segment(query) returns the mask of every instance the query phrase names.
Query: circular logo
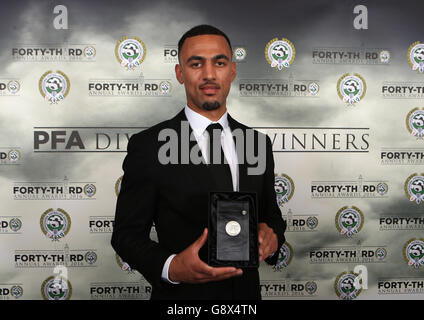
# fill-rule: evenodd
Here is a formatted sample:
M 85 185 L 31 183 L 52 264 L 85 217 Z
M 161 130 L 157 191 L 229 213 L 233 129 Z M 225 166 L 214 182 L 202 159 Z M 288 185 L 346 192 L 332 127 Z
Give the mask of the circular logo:
M 69 215 L 64 210 L 59 208 L 56 210 L 50 208 L 43 213 L 40 220 L 40 225 L 42 230 L 45 235 L 53 241 L 57 241 L 62 238 L 66 236 L 69 231 L 71 224 L 71 220 Z
M 22 225 L 22 223 L 20 219 L 16 218 L 12 218 L 9 222 L 9 226 L 12 231 L 16 232 L 21 229 Z
M 404 259 L 405 259 L 409 266 L 414 266 L 412 267 L 418 268 L 424 265 L 424 239 L 420 238 L 421 239 L 415 239 L 415 238 L 410 240 L 405 244 L 403 252 Z
M 231 236 L 237 236 L 239 233 L 240 235 L 241 228 L 240 224 L 236 221 L 230 221 L 226 224 L 225 229 L 227 234 Z
M 362 100 L 365 95 L 366 91 L 366 83 L 363 77 L 356 73 L 352 75 L 348 74 L 344 74 L 338 81 L 337 86 L 337 91 L 339 96 L 347 105 L 352 106 Z
M 281 247 L 279 251 L 279 254 L 276 265 L 273 267 L 275 271 L 279 271 L 287 267 L 290 263 L 293 257 L 293 250 L 289 243 L 285 242 Z
M 309 294 L 311 295 L 315 293 L 317 289 L 317 285 L 316 282 L 312 281 L 308 281 L 305 285 L 305 291 Z
M 84 56 L 88 59 L 93 59 L 96 55 L 96 49 L 92 46 L 88 46 L 84 48 L 83 52 Z
M 123 176 L 122 176 L 118 178 L 115 184 L 115 192 L 116 196 L 118 196 L 120 192 L 121 188 L 121 184 Z
M 19 150 L 13 149 L 14 150 L 9 150 L 8 154 L 8 158 L 10 162 L 18 162 L 16 161 L 20 160 L 21 156 Z
M 42 295 L 45 300 L 69 300 L 71 296 L 72 292 L 72 287 L 70 281 L 60 276 L 51 276 L 42 283 L 41 290 Z
M 93 251 L 88 251 L 85 255 L 85 261 L 89 264 L 94 264 L 97 260 L 97 254 Z
M 134 272 L 132 268 L 130 267 L 128 263 L 124 262 L 121 258 L 121 257 L 116 254 L 116 260 L 118 264 L 121 268 L 123 271 L 127 271 L 129 274 L 133 274 Z
M 336 227 L 340 234 L 344 235 L 349 238 L 358 233 L 362 228 L 364 222 L 364 218 L 363 214 L 359 208 L 353 206 L 350 208 L 346 206 L 340 209 L 337 213 L 335 219 Z
M 293 63 L 295 56 L 295 48 L 293 44 L 289 40 L 285 38 L 278 40 L 278 38 L 275 38 L 267 43 L 265 50 L 265 55 L 266 59 L 272 68 L 276 68 L 281 71 L 282 70 L 289 67 Z
M 335 290 L 336 293 L 339 298 L 345 300 L 350 300 L 354 299 L 359 295 L 362 290 L 361 288 L 357 289 L 355 286 L 355 280 L 358 275 L 352 272 L 343 272 L 337 276 L 334 286 Z
M 7 87 L 8 91 L 12 94 L 16 94 L 20 89 L 20 84 L 18 81 L 14 80 L 13 80 L 8 82 Z
M 424 44 L 417 41 L 412 44 L 409 48 L 407 54 L 407 58 L 410 65 L 414 71 L 416 70 L 421 73 L 423 73 L 424 71 Z
M 23 296 L 23 288 L 20 286 L 14 285 L 16 286 L 12 286 L 11 291 L 10 291 L 12 296 L 17 299 Z
M 387 184 L 383 182 L 382 182 L 377 185 L 377 193 L 381 195 L 382 196 L 386 194 L 387 194 L 389 188 Z
M 172 86 L 172 85 L 170 81 L 161 81 L 159 85 L 159 89 L 160 93 L 165 94 L 169 94 L 171 92 Z
M 246 49 L 242 47 L 235 47 L 233 51 L 233 55 L 234 59 L 238 62 L 244 61 L 247 55 Z
M 291 199 L 293 195 L 295 188 L 295 186 L 293 180 L 288 176 L 284 174 L 279 175 L 275 174 L 275 182 L 274 186 L 277 198 L 277 202 L 280 207 L 281 207 Z
M 410 201 L 417 202 L 415 203 L 419 204 L 424 201 L 424 173 L 421 174 L 421 175 L 415 174 L 410 175 L 406 180 L 404 186 L 405 192 Z
M 119 40 L 115 48 L 115 54 L 117 59 L 120 64 L 128 70 L 133 70 L 137 67 L 144 61 L 146 54 L 146 49 L 145 45 L 143 41 L 136 37 L 130 37 L 126 36 Z
M 308 217 L 306 221 L 306 225 L 311 229 L 315 229 L 318 225 L 318 219 L 315 217 Z
M 308 84 L 308 89 L 310 94 L 313 95 L 317 95 L 319 91 L 319 85 L 317 83 L 313 82 L 312 82 Z
M 378 260 L 384 260 L 386 258 L 387 254 L 387 250 L 384 248 L 377 248 L 375 252 L 375 254 Z
M 418 139 L 424 140 L 424 108 L 421 109 L 417 108 L 413 108 L 408 114 L 406 118 L 406 124 L 407 128 L 411 135 L 416 137 Z
M 84 194 L 89 197 L 91 197 L 95 195 L 96 193 L 96 188 L 94 184 L 86 184 L 83 189 L 84 190 Z
M 39 89 L 41 94 L 46 100 L 51 102 L 52 104 L 56 104 L 62 100 L 66 97 L 69 91 L 70 87 L 70 83 L 69 79 L 63 72 L 59 71 L 54 72 L 48 71 L 42 75 L 39 81 Z
M 390 52 L 386 50 L 382 50 L 379 54 L 379 58 L 381 63 L 388 63 L 390 60 L 391 56 Z

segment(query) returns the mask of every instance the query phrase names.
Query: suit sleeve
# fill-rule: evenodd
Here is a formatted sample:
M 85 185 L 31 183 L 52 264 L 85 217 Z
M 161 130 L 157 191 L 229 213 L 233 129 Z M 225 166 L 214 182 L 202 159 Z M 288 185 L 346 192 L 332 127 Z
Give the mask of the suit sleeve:
M 276 252 L 270 257 L 264 260 L 269 264 L 274 265 L 278 262 L 279 250 L 284 243 L 285 239 L 284 233 L 286 229 L 286 223 L 282 217 L 281 212 L 277 203 L 276 197 L 275 186 L 274 161 L 272 149 L 272 144 L 270 138 L 266 135 L 266 169 L 264 175 L 264 193 L 263 191 L 264 199 L 264 215 L 263 219 L 266 224 L 274 231 L 278 238 L 278 248 Z
M 128 144 L 127 155 L 123 163 L 124 174 L 122 179 L 120 192 L 117 201 L 115 216 L 115 222 L 111 242 L 112 246 L 118 255 L 134 269 L 140 272 L 144 277 L 153 287 L 162 286 L 161 275 L 164 264 L 171 253 L 163 248 L 156 242 L 150 239 L 150 231 L 152 226 L 156 208 L 157 190 L 154 174 L 157 161 L 157 155 L 149 142 L 147 135 L 143 132 L 132 136 Z

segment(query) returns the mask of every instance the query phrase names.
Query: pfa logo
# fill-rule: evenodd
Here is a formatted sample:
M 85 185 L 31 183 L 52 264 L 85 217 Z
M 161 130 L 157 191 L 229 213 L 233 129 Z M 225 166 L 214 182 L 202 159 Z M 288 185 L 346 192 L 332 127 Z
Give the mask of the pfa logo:
M 284 174 L 279 175 L 275 174 L 275 182 L 274 186 L 277 198 L 277 202 L 280 207 L 281 207 L 291 199 L 294 193 L 295 187 L 293 180 L 288 176 Z
M 94 58 L 96 55 L 96 49 L 92 46 L 86 46 L 83 51 L 84 56 L 89 60 L 95 59 Z
M 387 250 L 384 248 L 377 248 L 375 252 L 375 255 L 378 260 L 384 260 L 387 256 Z
M 172 89 L 172 85 L 170 81 L 168 81 L 164 80 L 166 81 L 161 81 L 159 85 L 159 89 L 160 93 L 165 95 L 170 93 Z
M 360 276 L 352 271 L 347 272 L 343 272 L 337 276 L 334 284 L 334 288 L 337 295 L 340 299 L 346 300 L 350 300 L 354 299 L 361 293 L 362 289 L 360 286 L 355 285 L 356 279 Z
M 337 87 L 337 91 L 339 96 L 348 106 L 352 106 L 356 103 L 361 101 L 365 95 L 366 91 L 366 83 L 363 77 L 356 73 L 352 75 L 346 73 L 338 80 Z
M 305 290 L 308 294 L 312 295 L 313 294 L 317 291 L 318 287 L 317 283 L 314 281 L 308 281 L 305 285 Z
M 407 54 L 407 58 L 410 65 L 414 71 L 416 70 L 420 73 L 424 73 L 424 44 L 417 41 L 412 44 L 409 48 Z
M 11 150 L 9 150 L 8 155 L 7 157 L 10 162 L 14 163 L 20 160 L 21 156 L 19 150 L 13 149 Z
M 10 229 L 15 232 L 19 231 L 21 229 L 22 225 L 22 221 L 18 218 L 12 218 L 9 222 Z
M 415 174 L 410 175 L 406 180 L 404 185 L 404 189 L 407 197 L 408 197 L 410 201 L 417 202 L 415 203 L 419 204 L 424 201 L 424 173 L 421 173 L 421 175 L 419 175 L 415 173 Z
M 10 291 L 11 295 L 16 299 L 17 299 L 23 296 L 24 291 L 22 287 L 18 285 L 15 285 L 14 287 L 13 285 Z
M 281 71 L 285 68 L 289 68 L 289 66 L 293 63 L 295 56 L 295 48 L 293 44 L 288 39 L 284 38 L 278 41 L 278 38 L 273 38 L 266 46 L 265 51 L 265 55 L 266 59 L 272 68 L 276 68 Z
M 419 268 L 419 267 L 424 265 L 424 239 L 420 238 L 421 239 L 414 239 L 416 238 L 409 240 L 405 245 L 403 250 L 403 254 L 404 258 L 405 259 L 409 266 L 413 266 L 415 268 Z
M 379 58 L 381 63 L 389 63 L 391 56 L 390 52 L 387 50 L 382 50 L 379 54 Z
M 417 108 L 413 108 L 408 114 L 406 118 L 406 124 L 407 128 L 411 135 L 416 137 L 418 141 L 418 139 L 423 140 L 424 138 L 424 108 L 421 109 Z
M 279 251 L 279 254 L 276 265 L 273 267 L 275 271 L 279 271 L 282 269 L 287 267 L 290 263 L 293 257 L 293 250 L 291 246 L 288 242 L 285 242 L 281 247 Z
M 312 230 L 316 228 L 317 227 L 319 222 L 318 219 L 319 218 L 313 217 L 308 217 L 306 221 L 306 225 Z
M 20 83 L 16 80 L 12 80 L 7 83 L 7 87 L 8 91 L 12 94 L 17 94 L 19 91 L 21 87 Z
M 51 276 L 42 283 L 41 290 L 42 295 L 44 300 L 69 300 L 72 294 L 72 287 L 70 281 L 65 278 L 61 276 Z
M 146 47 L 143 41 L 136 37 L 130 37 L 126 36 L 119 40 L 115 47 L 115 54 L 117 59 L 120 64 L 128 70 L 133 70 L 137 67 L 141 65 L 145 58 L 146 54 Z
M 387 183 L 383 182 L 382 182 L 377 185 L 377 193 L 382 196 L 386 194 L 387 194 L 387 193 L 389 189 L 389 187 Z
M 71 220 L 69 215 L 64 210 L 59 208 L 56 210 L 50 208 L 43 213 L 40 219 L 40 225 L 43 232 L 46 236 L 54 241 L 58 241 L 62 238 L 66 236 L 69 231 L 71 224 Z
M 92 197 L 96 194 L 96 189 L 95 185 L 90 183 L 91 184 L 86 184 L 83 189 L 84 190 L 84 194 L 89 197 L 91 198 Z
M 97 260 L 97 254 L 93 251 L 88 251 L 84 256 L 85 261 L 90 265 L 94 264 Z
M 319 92 L 319 88 L 320 90 L 319 84 L 315 82 L 312 82 L 308 84 L 308 89 L 309 93 L 313 96 L 317 95 Z
M 39 81 L 39 91 L 46 101 L 48 101 L 53 104 L 56 104 L 64 99 L 68 95 L 70 87 L 70 82 L 68 77 L 63 72 L 59 71 L 54 72 L 52 71 L 48 71 L 42 75 Z
M 349 207 L 345 206 L 340 209 L 337 213 L 335 219 L 336 226 L 339 233 L 346 236 L 346 237 L 350 238 L 354 235 L 358 234 L 362 228 L 364 221 L 364 216 L 361 210 L 355 206 Z
M 247 52 L 245 48 L 241 47 L 235 47 L 233 51 L 233 57 L 235 61 L 239 62 L 244 61 L 247 55 Z

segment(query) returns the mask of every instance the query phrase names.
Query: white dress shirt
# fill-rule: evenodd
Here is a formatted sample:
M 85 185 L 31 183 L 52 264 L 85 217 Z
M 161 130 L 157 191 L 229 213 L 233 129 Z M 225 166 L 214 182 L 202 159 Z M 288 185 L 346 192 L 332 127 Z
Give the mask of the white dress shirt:
M 222 125 L 223 129 L 221 136 L 221 143 L 225 157 L 230 167 L 233 185 L 233 191 L 239 191 L 239 181 L 238 160 L 234 141 L 228 121 L 228 115 L 226 111 L 217 122 Z M 192 110 L 186 105 L 184 110 L 190 126 L 193 130 L 196 139 L 206 163 L 210 163 L 208 157 L 207 151 L 209 135 L 205 129 L 212 123 L 216 123 Z M 165 262 L 162 272 L 162 279 L 173 284 L 177 284 L 180 282 L 174 282 L 169 279 L 169 266 L 175 254 L 173 254 Z

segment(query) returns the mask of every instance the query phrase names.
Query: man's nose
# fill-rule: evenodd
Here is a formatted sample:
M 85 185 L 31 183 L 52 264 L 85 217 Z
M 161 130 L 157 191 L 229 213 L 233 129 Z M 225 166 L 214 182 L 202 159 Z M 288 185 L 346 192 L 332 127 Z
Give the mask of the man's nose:
M 204 65 L 203 74 L 203 78 L 209 80 L 215 80 L 216 76 L 215 70 L 213 62 L 209 61 L 207 61 Z

